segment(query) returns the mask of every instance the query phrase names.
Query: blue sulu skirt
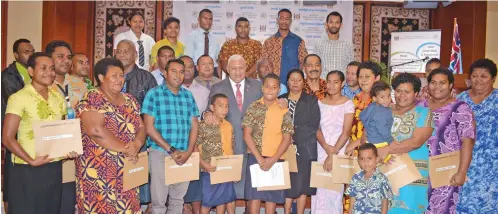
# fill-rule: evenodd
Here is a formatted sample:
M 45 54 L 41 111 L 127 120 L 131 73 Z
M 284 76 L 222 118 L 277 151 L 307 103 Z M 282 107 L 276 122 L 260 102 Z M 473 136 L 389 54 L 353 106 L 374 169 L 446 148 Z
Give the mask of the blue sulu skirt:
M 250 154 L 248 154 L 247 164 L 246 168 L 246 172 L 245 195 L 245 199 L 248 200 L 259 200 L 267 202 L 271 202 L 280 204 L 284 204 L 285 203 L 286 195 L 286 190 L 282 190 L 262 191 L 257 191 L 257 188 L 253 188 L 252 186 L 252 182 L 250 174 L 250 166 L 258 163 L 254 155 Z
M 236 200 L 236 196 L 234 187 L 232 182 L 223 183 L 217 184 L 212 185 L 210 181 L 210 174 L 207 172 L 201 172 L 202 190 L 203 197 L 202 200 L 202 207 L 214 207 L 220 205 L 226 204 L 232 202 Z

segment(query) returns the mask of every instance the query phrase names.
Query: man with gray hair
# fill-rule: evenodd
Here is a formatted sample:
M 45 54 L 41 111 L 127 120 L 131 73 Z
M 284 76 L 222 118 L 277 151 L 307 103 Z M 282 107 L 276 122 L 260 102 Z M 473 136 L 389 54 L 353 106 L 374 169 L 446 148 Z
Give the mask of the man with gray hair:
M 132 94 L 137 100 L 141 105 L 143 101 L 148 90 L 149 90 L 157 86 L 157 82 L 151 73 L 138 67 L 135 62 L 137 57 L 137 53 L 135 45 L 132 41 L 124 39 L 120 41 L 117 46 L 115 50 L 115 57 L 123 63 L 124 68 L 125 82 L 122 91 L 123 92 Z
M 250 78 L 246 78 L 247 65 L 244 58 L 240 55 L 232 55 L 228 60 L 227 65 L 227 69 L 229 76 L 220 82 L 212 86 L 209 96 L 209 100 L 216 94 L 223 94 L 227 96 L 229 103 L 229 110 L 226 119 L 234 128 L 235 140 L 234 153 L 244 155 L 244 161 L 241 181 L 234 184 L 237 197 L 237 199 L 244 199 L 244 193 L 246 170 L 247 149 L 243 138 L 243 134 L 241 122 L 246 110 L 249 105 L 262 97 L 262 91 L 261 82 Z M 212 113 L 208 110 L 204 115 L 205 121 L 214 120 Z M 235 209 L 235 203 L 231 203 L 227 208 L 229 213 L 234 213 Z
M 212 86 L 208 101 L 213 96 L 217 94 L 223 94 L 228 97 L 229 105 L 229 111 L 225 119 L 234 127 L 235 140 L 234 153 L 244 155 L 243 167 L 241 181 L 234 184 L 237 199 L 245 199 L 244 195 L 245 185 L 245 177 L 251 175 L 246 175 L 247 148 L 243 139 L 242 120 L 249 105 L 258 100 L 262 97 L 262 84 L 260 81 L 246 77 L 247 64 L 244 58 L 240 55 L 232 55 L 228 60 L 227 65 L 228 77 L 216 84 Z M 203 115 L 206 122 L 213 124 L 215 120 L 213 115 L 208 108 Z M 227 205 L 228 213 L 235 213 L 235 201 Z M 279 99 L 278 101 L 280 108 L 287 108 L 288 104 L 285 99 Z
M 267 76 L 268 74 L 273 73 L 274 73 L 274 67 L 272 62 L 267 58 L 263 58 L 259 60 L 256 65 L 256 69 L 258 74 L 258 81 L 259 79 L 262 83 L 263 82 L 263 78 Z M 284 94 L 288 92 L 287 87 L 282 83 L 280 83 L 280 91 L 279 96 Z
M 140 68 L 136 63 L 137 53 L 135 45 L 132 41 L 124 39 L 119 42 L 116 47 L 115 52 L 115 58 L 121 61 L 124 67 L 124 71 L 125 81 L 121 92 L 129 93 L 142 105 L 145 98 L 146 93 L 151 89 L 157 86 L 157 82 L 154 76 L 149 72 L 145 70 Z M 145 184 L 139 187 L 140 197 L 140 203 L 144 205 L 145 204 L 149 204 L 151 201 L 149 184 Z M 141 150 L 141 152 L 146 151 L 146 145 Z

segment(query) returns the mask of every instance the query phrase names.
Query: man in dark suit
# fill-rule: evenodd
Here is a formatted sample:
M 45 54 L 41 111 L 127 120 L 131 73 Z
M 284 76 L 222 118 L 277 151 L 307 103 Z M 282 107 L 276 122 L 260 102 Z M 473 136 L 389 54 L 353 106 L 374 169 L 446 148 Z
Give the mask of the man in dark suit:
M 220 93 L 226 95 L 229 101 L 229 110 L 225 120 L 229 121 L 234 128 L 235 139 L 234 154 L 244 154 L 244 160 L 243 169 L 246 169 L 247 150 L 246 145 L 243 139 L 243 133 L 241 123 L 247 108 L 250 104 L 262 97 L 262 91 L 261 82 L 250 78 L 246 78 L 245 73 L 247 66 L 244 58 L 240 55 L 233 55 L 228 59 L 227 68 L 229 76 L 220 82 L 212 86 L 208 101 L 213 96 Z M 242 170 L 242 178 L 240 182 L 234 183 L 237 199 L 244 199 L 245 174 L 245 170 Z M 235 202 L 228 205 L 228 213 L 235 213 Z M 209 120 L 209 118 L 212 114 L 208 113 L 204 115 L 206 120 Z
M 244 159 L 241 181 L 234 184 L 237 199 L 244 199 L 244 188 L 245 186 L 247 151 L 246 145 L 243 139 L 242 120 L 249 105 L 262 97 L 262 86 L 260 81 L 246 77 L 246 73 L 247 65 L 244 58 L 240 55 L 232 55 L 228 60 L 227 65 L 228 77 L 212 86 L 209 96 L 209 100 L 216 94 L 223 94 L 227 96 L 229 101 L 229 110 L 225 120 L 229 121 L 234 129 L 235 139 L 234 154 L 244 154 Z M 210 122 L 215 120 L 209 110 L 208 108 L 203 118 Z M 235 213 L 235 201 L 227 206 L 228 213 Z M 288 102 L 284 99 L 279 100 L 279 105 L 283 108 L 287 108 Z

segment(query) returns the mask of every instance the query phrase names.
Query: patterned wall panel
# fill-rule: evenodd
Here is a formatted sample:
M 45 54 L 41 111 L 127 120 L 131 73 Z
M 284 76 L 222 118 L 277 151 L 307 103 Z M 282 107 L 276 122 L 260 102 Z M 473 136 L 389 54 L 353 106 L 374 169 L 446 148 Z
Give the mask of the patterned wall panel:
M 364 17 L 365 5 L 363 4 L 355 4 L 353 8 L 353 36 L 354 56 L 356 61 L 360 61 L 361 63 L 363 56 L 363 50 L 364 22 Z
M 370 59 L 388 64 L 389 48 L 391 35 L 390 33 L 394 31 L 401 31 L 424 30 L 429 29 L 430 21 L 430 9 L 405 9 L 401 7 L 387 6 L 371 6 L 371 20 Z
M 137 11 L 145 15 L 145 25 L 144 32 L 150 35 L 154 38 L 155 37 L 156 9 L 156 1 L 97 1 L 95 9 L 95 36 L 94 63 L 103 58 L 112 56 L 113 48 L 113 39 L 117 34 L 130 30 L 126 20 L 130 13 Z

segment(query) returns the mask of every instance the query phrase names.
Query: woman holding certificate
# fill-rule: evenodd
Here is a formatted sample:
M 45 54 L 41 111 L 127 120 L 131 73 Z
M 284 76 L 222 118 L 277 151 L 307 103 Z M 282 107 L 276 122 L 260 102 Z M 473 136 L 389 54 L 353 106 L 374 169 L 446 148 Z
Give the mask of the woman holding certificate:
M 458 171 L 450 180 L 450 186 L 444 186 L 436 188 L 431 187 L 430 177 L 429 180 L 429 189 L 428 196 L 429 204 L 427 209 L 428 213 L 448 214 L 455 213 L 456 208 L 456 204 L 461 187 L 464 184 L 467 172 L 472 157 L 475 135 L 475 128 L 472 110 L 465 102 L 455 99 L 451 94 L 454 83 L 454 77 L 452 72 L 444 68 L 439 68 L 432 71 L 427 78 L 428 82 L 428 86 L 429 98 L 420 102 L 419 106 L 427 107 L 431 109 L 435 125 L 435 134 L 429 138 L 427 144 L 429 148 L 429 156 L 434 156 L 452 152 L 460 151 L 460 159 Z
M 344 155 L 345 150 L 345 146 L 348 142 L 351 132 L 351 128 L 353 120 L 354 106 L 353 102 L 347 97 L 342 95 L 341 90 L 345 83 L 345 77 L 342 71 L 332 71 L 327 74 L 327 93 L 326 97 L 318 102 L 321 116 L 320 121 L 320 127 L 322 135 L 318 134 L 318 142 L 321 146 L 318 146 L 318 162 L 323 163 L 326 171 L 332 171 L 332 161 L 333 155 L 339 154 Z M 323 188 L 318 188 L 315 196 L 311 196 L 311 202 L 312 214 L 336 214 L 343 213 L 343 190 L 339 191 L 331 190 Z
M 416 105 L 416 96 L 421 87 L 421 83 L 419 79 L 412 74 L 406 73 L 401 73 L 393 79 L 392 86 L 395 91 L 396 104 L 392 109 L 394 122 L 391 131 L 394 141 L 387 146 L 378 148 L 379 156 L 380 160 L 384 160 L 388 154 L 396 154 L 407 153 L 414 163 L 422 176 L 422 178 L 414 182 L 399 189 L 399 194 L 394 197 L 389 213 L 391 214 L 422 213 L 426 211 L 428 203 L 427 197 L 428 185 L 428 161 L 429 151 L 426 142 L 432 134 L 433 130 L 433 123 L 430 109 Z
M 83 154 L 76 159 L 76 188 L 78 213 L 140 213 L 140 203 L 138 191 L 138 187 L 123 192 L 123 170 L 125 157 L 137 159 L 137 155 L 145 140 L 146 134 L 144 125 L 140 115 L 140 106 L 132 95 L 121 93 L 124 82 L 123 64 L 115 58 L 106 58 L 98 61 L 94 68 L 98 88 L 87 92 L 76 108 L 76 116 L 81 118 L 83 146 Z
M 249 202 L 249 214 L 255 214 L 260 213 L 260 203 L 264 200 L 266 213 L 275 213 L 276 204 L 285 204 L 285 190 L 259 191 L 253 187 L 251 168 L 264 171 L 268 171 L 273 167 L 275 163 L 282 159 L 282 155 L 286 152 L 291 142 L 291 137 L 293 130 L 292 118 L 287 109 L 281 109 L 277 101 L 277 97 L 280 90 L 280 78 L 274 74 L 269 74 L 263 79 L 262 86 L 263 97 L 250 105 L 246 111 L 245 115 L 242 122 L 244 138 L 246 144 L 249 151 L 247 162 L 245 190 L 245 197 Z
M 498 89 L 493 89 L 493 83 L 495 82 L 497 73 L 497 65 L 492 61 L 488 59 L 478 59 L 471 65 L 469 74 L 472 84 L 472 88 L 456 97 L 468 104 L 473 111 L 477 125 L 477 134 L 472 156 L 472 160 L 467 175 L 469 179 L 462 188 L 457 205 L 457 213 L 496 213 L 498 201 L 497 192 L 497 184 L 498 172 L 497 168 L 498 162 L 498 136 L 497 132 L 498 128 Z
M 318 101 L 316 97 L 303 92 L 304 84 L 304 74 L 302 70 L 298 69 L 292 69 L 287 76 L 287 81 L 289 92 L 279 97 L 287 99 L 288 103 L 288 109 L 292 117 L 295 130 L 292 139 L 292 144 L 296 146 L 297 152 L 296 156 L 298 172 L 294 172 L 290 173 L 291 185 L 291 189 L 287 190 L 286 197 L 285 212 L 290 214 L 293 199 L 297 199 L 297 214 L 303 214 L 305 210 L 306 200 L 307 196 L 316 195 L 316 188 L 310 188 L 311 162 L 317 160 L 317 144 L 316 133 L 320 124 L 320 110 L 318 105 Z M 293 145 L 291 149 L 295 149 Z
M 56 92 L 49 89 L 55 79 L 54 63 L 50 56 L 44 53 L 38 52 L 31 55 L 27 62 L 28 66 L 27 71 L 32 79 L 31 83 L 9 97 L 6 109 L 2 135 L 2 143 L 12 154 L 12 164 L 8 174 L 10 182 L 7 194 L 9 199 L 7 208 L 8 213 L 37 214 L 59 214 L 60 210 L 62 187 L 62 158 L 49 158 L 49 154 L 45 155 L 37 154 L 35 140 L 44 136 L 35 136 L 34 125 L 43 122 L 62 120 L 67 113 L 64 97 Z M 78 155 L 72 151 L 66 158 L 73 158 Z

